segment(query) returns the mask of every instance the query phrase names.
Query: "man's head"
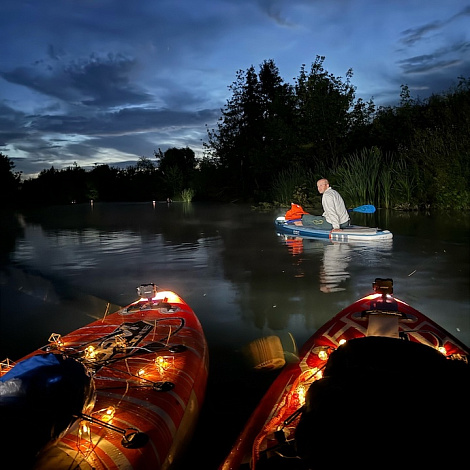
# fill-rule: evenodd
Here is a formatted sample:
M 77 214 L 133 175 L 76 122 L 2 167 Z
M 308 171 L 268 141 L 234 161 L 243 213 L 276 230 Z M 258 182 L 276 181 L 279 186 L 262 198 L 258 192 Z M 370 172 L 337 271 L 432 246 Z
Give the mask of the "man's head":
M 323 194 L 329 187 L 329 183 L 327 179 L 321 179 L 317 181 L 317 188 L 320 194 Z

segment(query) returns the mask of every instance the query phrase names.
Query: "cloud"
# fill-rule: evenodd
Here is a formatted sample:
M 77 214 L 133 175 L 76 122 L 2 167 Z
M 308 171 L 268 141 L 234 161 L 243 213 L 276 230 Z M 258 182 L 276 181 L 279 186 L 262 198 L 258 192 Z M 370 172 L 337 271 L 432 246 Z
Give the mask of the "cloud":
M 27 163 L 24 157 L 17 157 L 14 161 L 26 174 L 62 164 L 67 166 L 78 160 L 85 166 L 97 160 L 112 164 L 118 164 L 123 161 L 132 161 L 132 155 L 147 156 L 159 147 L 164 149 L 174 146 L 196 146 L 195 152 L 201 147 L 201 141 L 205 136 L 205 125 L 215 123 L 220 114 L 220 108 L 203 108 L 204 101 L 198 91 L 192 91 L 162 78 L 152 93 L 146 91 L 132 77 L 137 76 L 140 67 L 136 59 L 120 54 L 108 54 L 104 56 L 93 54 L 86 58 L 77 58 L 73 60 L 65 53 L 49 47 L 47 57 L 37 61 L 31 66 L 24 66 L 0 72 L 0 76 L 10 84 L 21 86 L 36 93 L 35 113 L 22 112 L 4 103 L 0 108 L 0 144 L 4 153 L 12 152 L 30 158 Z
M 451 67 L 464 66 L 468 70 L 470 62 L 468 58 L 470 55 L 470 42 L 464 42 L 437 49 L 431 54 L 427 54 L 409 57 L 398 62 L 403 71 L 406 75 L 419 73 L 420 74 Z
M 285 2 L 278 0 L 258 0 L 260 8 L 267 16 L 269 18 L 274 21 L 277 25 L 285 27 L 292 27 L 296 25 L 287 19 L 286 15 L 282 10 L 282 6 L 286 6 Z
M 458 77 L 470 77 L 470 43 L 467 25 L 470 14 L 470 5 L 461 9 L 456 13 L 452 13 L 453 8 L 450 8 L 446 15 L 440 15 L 440 19 L 427 22 L 415 27 L 406 29 L 401 32 L 399 41 L 404 47 L 397 52 L 402 56 L 396 62 L 398 69 L 394 81 L 401 84 L 406 83 L 412 90 L 416 90 L 428 97 L 431 93 L 446 91 L 454 85 Z
M 28 162 L 22 156 L 13 160 L 16 166 L 21 168 L 25 175 L 34 174 L 46 168 L 68 166 L 77 160 L 85 168 L 98 161 L 112 165 L 117 165 L 123 161 L 137 161 L 138 156 L 152 156 L 154 150 L 160 147 L 163 151 L 170 147 L 184 147 L 188 146 L 197 152 L 201 147 L 201 141 L 206 137 L 205 124 L 215 122 L 219 115 L 219 109 L 205 109 L 198 111 L 180 111 L 164 109 L 146 109 L 137 107 L 129 108 L 111 111 L 92 116 L 66 114 L 62 115 L 49 115 L 45 114 L 29 115 L 16 112 L 11 113 L 10 121 L 0 117 L 1 132 L 0 141 L 4 146 L 0 151 L 8 154 L 9 150 L 13 150 L 20 155 L 28 155 Z M 0 116 L 8 115 L 11 109 L 4 107 L 0 111 Z
M 69 103 L 73 103 L 96 107 L 109 106 L 120 106 L 144 103 L 148 102 L 151 96 L 132 84 L 129 77 L 135 65 L 135 60 L 119 54 L 109 54 L 105 57 L 99 57 L 95 55 L 85 59 L 65 63 L 61 60 L 45 61 L 38 62 L 35 67 L 18 67 L 8 72 L 0 72 L 0 76 L 9 82 L 18 85 L 22 85 L 37 92 Z
M 401 42 L 407 46 L 412 46 L 421 41 L 425 39 L 430 33 L 434 32 L 438 32 L 442 30 L 446 27 L 452 25 L 452 23 L 465 17 L 470 16 L 470 5 L 461 10 L 457 13 L 451 16 L 446 20 L 437 20 L 423 25 L 415 28 L 410 28 L 402 32 L 402 36 Z

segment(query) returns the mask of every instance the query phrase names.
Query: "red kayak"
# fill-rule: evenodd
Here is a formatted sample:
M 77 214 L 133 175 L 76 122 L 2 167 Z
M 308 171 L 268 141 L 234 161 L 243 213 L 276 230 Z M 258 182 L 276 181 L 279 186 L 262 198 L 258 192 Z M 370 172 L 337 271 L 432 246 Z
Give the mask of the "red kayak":
M 362 298 L 340 312 L 317 331 L 301 349 L 298 363 L 290 363 L 282 370 L 257 407 L 220 468 L 224 470 L 241 469 L 308 469 L 341 468 L 355 462 L 361 468 L 412 468 L 435 468 L 436 452 L 449 463 L 466 461 L 469 415 L 469 349 L 428 317 L 393 296 L 393 280 L 377 278 L 373 285 L 373 293 Z
M 52 334 L 48 345 L 28 355 L 12 367 L 2 367 L 0 381 L 0 410 L 2 418 L 2 432 L 0 444 L 4 456 L 9 455 L 16 468 L 63 469 L 170 469 L 182 454 L 191 436 L 204 398 L 208 372 L 208 349 L 200 322 L 189 306 L 176 294 L 170 291 L 159 291 L 153 283 L 138 288 L 140 298 L 129 306 L 64 336 Z

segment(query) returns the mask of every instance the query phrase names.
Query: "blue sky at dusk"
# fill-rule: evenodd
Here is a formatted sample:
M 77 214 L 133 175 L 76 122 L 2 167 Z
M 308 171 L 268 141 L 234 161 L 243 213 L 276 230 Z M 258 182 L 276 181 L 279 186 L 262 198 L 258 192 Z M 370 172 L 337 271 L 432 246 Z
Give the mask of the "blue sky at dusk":
M 1 50 L 0 59 L 0 152 L 12 158 L 16 170 L 28 176 L 53 166 L 57 169 L 76 164 L 89 170 L 95 163 L 122 166 L 134 164 L 142 156 L 153 158 L 154 150 L 188 146 L 200 155 L 207 127 L 214 127 L 230 94 L 229 86 L 235 79 L 237 70 L 247 70 L 252 64 L 257 71 L 264 60 L 273 59 L 284 81 L 293 84 L 303 64 L 309 70 L 317 55 L 325 56 L 324 66 L 328 72 L 344 78 L 348 69 L 353 69 L 352 84 L 357 87 L 356 97 L 374 101 L 378 106 L 398 103 L 401 84 L 408 85 L 413 97 L 425 98 L 431 94 L 445 91 L 458 83 L 458 77 L 470 78 L 470 1 L 394 0 L 133 0 L 2 0 L 0 19 Z

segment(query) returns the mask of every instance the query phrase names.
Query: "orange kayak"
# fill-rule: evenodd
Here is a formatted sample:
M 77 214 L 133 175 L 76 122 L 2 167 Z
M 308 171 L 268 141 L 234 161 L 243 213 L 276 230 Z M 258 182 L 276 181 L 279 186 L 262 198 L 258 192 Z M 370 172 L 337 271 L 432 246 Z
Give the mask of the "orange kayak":
M 138 287 L 139 299 L 125 308 L 63 336 L 52 334 L 47 345 L 30 354 L 16 364 L 2 363 L 0 382 L 0 409 L 3 429 L 0 444 L 3 454 L 15 455 L 17 468 L 60 469 L 171 469 L 184 451 L 193 431 L 204 398 L 208 374 L 208 348 L 201 324 L 192 309 L 173 291 L 160 291 L 153 283 Z
M 470 378 L 469 349 L 457 339 L 419 311 L 393 296 L 393 281 L 389 279 L 376 279 L 371 293 L 341 311 L 318 330 L 301 348 L 298 362 L 288 364 L 281 371 L 249 419 L 220 468 L 224 470 L 312 469 L 339 468 L 355 460 L 360 468 L 402 467 L 407 468 L 434 468 L 436 452 L 450 464 L 466 459 L 468 432 Z

